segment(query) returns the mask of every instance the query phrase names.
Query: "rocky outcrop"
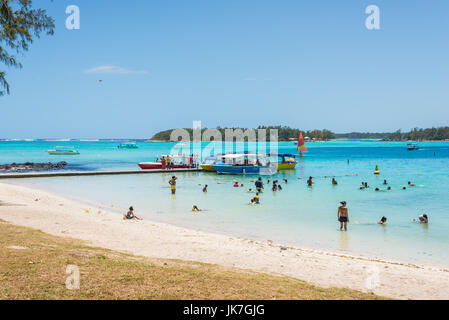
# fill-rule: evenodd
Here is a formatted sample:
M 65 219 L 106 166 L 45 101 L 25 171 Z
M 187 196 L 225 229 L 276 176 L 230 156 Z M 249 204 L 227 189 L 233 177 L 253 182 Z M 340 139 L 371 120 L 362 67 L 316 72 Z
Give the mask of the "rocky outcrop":
M 10 172 L 33 171 L 44 171 L 61 170 L 65 168 L 67 164 L 67 162 L 63 161 L 56 163 L 47 162 L 49 163 L 38 163 L 28 162 L 20 164 L 13 163 L 11 164 L 0 165 L 0 172 Z

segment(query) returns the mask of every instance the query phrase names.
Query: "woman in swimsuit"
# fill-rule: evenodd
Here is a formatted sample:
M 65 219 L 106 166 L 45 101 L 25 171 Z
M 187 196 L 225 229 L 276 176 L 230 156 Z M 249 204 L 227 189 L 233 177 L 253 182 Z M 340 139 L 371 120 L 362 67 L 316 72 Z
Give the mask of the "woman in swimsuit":
M 349 222 L 348 211 L 347 207 L 346 206 L 346 202 L 344 201 L 342 201 L 337 213 L 338 220 L 340 223 L 340 230 L 342 230 L 344 226 L 344 230 L 347 231 L 347 223 Z

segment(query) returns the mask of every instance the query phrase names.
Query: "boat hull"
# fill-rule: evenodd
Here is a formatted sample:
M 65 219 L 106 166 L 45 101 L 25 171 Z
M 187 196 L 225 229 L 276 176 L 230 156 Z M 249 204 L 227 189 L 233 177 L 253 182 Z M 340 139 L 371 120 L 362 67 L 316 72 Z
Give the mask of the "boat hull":
M 277 165 L 277 169 L 280 170 L 287 170 L 294 169 L 297 163 L 295 162 L 291 163 L 278 163 Z
M 217 173 L 222 174 L 234 174 L 238 175 L 245 174 L 270 175 L 276 173 L 276 168 L 271 166 L 248 166 L 244 165 L 238 166 L 232 165 L 223 164 L 219 165 L 212 165 L 213 168 Z
M 205 171 L 211 172 L 215 172 L 216 171 L 211 164 L 201 164 L 201 168 Z
M 160 162 L 144 162 L 142 163 L 138 163 L 138 165 L 141 169 L 145 170 L 158 169 L 163 169 L 168 168 L 165 166 L 164 168 Z M 175 164 L 170 166 L 170 169 L 175 168 L 187 168 L 190 166 L 188 165 Z
M 47 151 L 49 155 L 79 155 L 79 152 L 77 151 L 54 151 L 48 150 L 50 151 Z

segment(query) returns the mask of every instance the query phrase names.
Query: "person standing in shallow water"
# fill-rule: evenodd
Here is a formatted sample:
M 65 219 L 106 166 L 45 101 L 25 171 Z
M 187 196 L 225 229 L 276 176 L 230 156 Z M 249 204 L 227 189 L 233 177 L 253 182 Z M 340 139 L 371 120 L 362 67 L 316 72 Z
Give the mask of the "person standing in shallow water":
M 174 194 L 175 194 L 176 190 L 176 181 L 177 177 L 176 176 L 172 176 L 172 178 L 173 179 L 169 180 L 169 184 L 171 189 L 171 193 Z
M 347 231 L 347 224 L 349 221 L 348 210 L 346 206 L 346 202 L 344 201 L 342 201 L 337 213 L 338 220 L 340 223 L 340 230 L 342 231 L 344 226 L 344 230 Z

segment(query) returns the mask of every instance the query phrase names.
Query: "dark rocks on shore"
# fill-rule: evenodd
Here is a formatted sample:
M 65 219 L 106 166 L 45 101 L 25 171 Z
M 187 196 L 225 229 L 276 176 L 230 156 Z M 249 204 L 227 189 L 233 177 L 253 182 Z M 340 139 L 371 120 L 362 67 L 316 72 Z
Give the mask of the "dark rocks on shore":
M 67 164 L 67 162 L 63 161 L 56 163 L 47 162 L 49 163 L 38 163 L 28 162 L 20 164 L 13 163 L 11 164 L 0 165 L 0 172 L 10 172 L 33 171 L 43 171 L 60 170 L 64 169 Z

